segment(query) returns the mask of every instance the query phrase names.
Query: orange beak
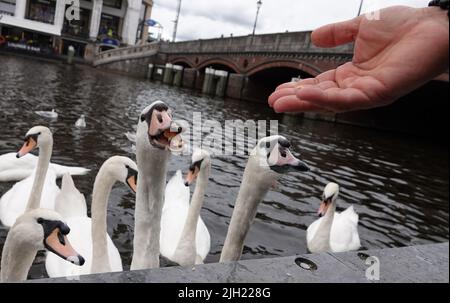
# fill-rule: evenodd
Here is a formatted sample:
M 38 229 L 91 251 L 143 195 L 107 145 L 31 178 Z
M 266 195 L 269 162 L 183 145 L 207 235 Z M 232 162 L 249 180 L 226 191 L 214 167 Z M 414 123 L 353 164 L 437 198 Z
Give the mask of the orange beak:
M 131 175 L 133 176 L 128 177 L 127 182 L 128 186 L 132 189 L 135 194 L 137 190 L 137 180 L 136 175 Z
M 59 229 L 60 228 L 55 228 L 49 236 L 45 240 L 45 245 L 48 250 L 56 254 L 63 259 L 72 263 L 76 265 L 82 266 L 85 262 L 84 258 L 75 251 L 68 240 L 67 236 L 62 234 Z
M 325 200 L 326 201 L 322 201 L 319 208 L 318 213 L 319 216 L 324 216 L 326 213 L 328 208 L 331 203 L 331 201 Z
M 199 171 L 200 171 L 198 167 L 195 167 L 194 170 L 190 169 L 187 174 L 185 178 L 185 184 L 186 186 L 190 186 L 196 179 L 198 177 Z
M 16 155 L 17 159 L 18 158 L 22 157 L 30 152 L 37 146 L 37 142 L 31 137 L 27 138 L 21 149 L 20 149 Z
M 160 112 L 156 110 L 154 110 L 152 114 L 151 125 L 150 123 L 149 129 L 148 131 L 150 136 L 154 136 L 158 134 L 161 130 L 165 130 L 170 129 L 171 123 L 172 123 L 172 119 L 167 111 L 162 111 Z

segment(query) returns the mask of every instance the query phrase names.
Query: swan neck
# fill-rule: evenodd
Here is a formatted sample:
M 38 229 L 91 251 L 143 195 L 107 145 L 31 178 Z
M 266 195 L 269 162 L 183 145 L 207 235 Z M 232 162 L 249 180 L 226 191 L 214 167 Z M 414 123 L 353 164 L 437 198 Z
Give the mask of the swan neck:
M 53 143 L 51 139 L 50 142 L 46 144 L 41 145 L 39 148 L 39 155 L 37 167 L 35 172 L 35 176 L 32 188 L 29 199 L 27 205 L 27 210 L 30 210 L 39 208 L 42 194 L 43 187 L 44 185 L 47 172 L 49 165 L 52 152 Z
M 23 235 L 13 230 L 11 230 L 7 237 L 3 250 L 1 261 L 0 276 L 0 282 L 19 282 L 27 279 L 28 272 L 31 267 L 37 253 L 38 249 L 32 245 L 22 240 Z
M 110 272 L 111 268 L 108 251 L 107 238 L 107 210 L 110 193 L 115 182 L 115 180 L 111 177 L 111 173 L 106 169 L 102 167 L 96 177 L 93 189 L 93 196 L 91 208 L 92 221 L 91 226 L 92 242 L 93 246 L 92 255 L 92 265 L 91 272 L 94 273 Z
M 153 149 L 149 151 L 142 146 L 142 138 L 138 131 L 136 146 L 136 155 L 138 170 L 138 179 L 136 197 L 135 222 L 135 233 L 133 241 L 134 250 L 131 266 L 131 270 L 154 268 L 159 267 L 160 236 L 162 208 L 164 203 L 164 193 L 166 182 L 166 174 L 169 155 L 168 151 L 157 150 Z
M 187 247 L 181 242 L 189 243 L 194 247 L 194 251 L 189 253 L 191 254 L 194 253 L 194 259 L 196 255 L 196 236 L 197 226 L 203 204 L 210 171 L 210 167 L 208 167 L 202 170 L 201 170 L 197 179 L 197 184 L 194 191 L 185 224 L 181 235 L 180 242 L 177 249 L 178 251 L 182 247 Z
M 330 242 L 331 232 L 336 209 L 336 199 L 333 199 L 331 203 L 318 228 L 313 240 L 313 245 L 319 247 L 319 251 L 327 251 L 331 250 Z
M 268 191 L 273 181 L 275 181 L 273 177 L 268 177 L 269 172 L 262 170 L 259 165 L 259 161 L 255 158 L 251 157 L 245 169 L 243 179 L 236 202 L 222 252 L 220 262 L 236 261 L 239 260 L 242 253 L 245 238 L 256 215 L 258 206 Z

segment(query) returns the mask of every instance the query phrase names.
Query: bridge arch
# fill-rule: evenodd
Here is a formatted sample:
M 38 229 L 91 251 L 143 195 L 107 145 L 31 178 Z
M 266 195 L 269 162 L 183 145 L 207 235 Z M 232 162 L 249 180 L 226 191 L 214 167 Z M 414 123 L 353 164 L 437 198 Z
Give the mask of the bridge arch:
M 247 78 L 245 93 L 246 94 L 245 98 L 251 100 L 259 101 L 266 100 L 270 95 L 280 84 L 292 81 L 293 78 L 310 78 L 320 74 L 320 70 L 311 65 L 307 64 L 298 60 L 292 59 L 294 60 L 271 60 L 249 68 L 246 74 Z
M 217 57 L 218 58 L 212 58 L 202 62 L 198 64 L 197 69 L 201 70 L 207 67 L 212 66 L 212 67 L 216 66 L 216 68 L 224 68 L 228 71 L 234 73 L 240 73 L 239 69 L 234 62 L 231 61 L 226 59 Z
M 171 58 L 170 63 L 176 65 L 180 65 L 186 68 L 194 68 L 195 64 L 188 59 L 189 58 L 183 57 L 178 57 L 173 59 L 172 60 Z
M 300 60 L 274 60 L 272 61 L 268 61 L 258 65 L 251 68 L 246 72 L 247 76 L 252 76 L 265 70 L 276 68 L 284 68 L 295 69 L 300 71 L 312 77 L 319 75 L 322 71 L 318 68 L 308 63 L 304 62 Z

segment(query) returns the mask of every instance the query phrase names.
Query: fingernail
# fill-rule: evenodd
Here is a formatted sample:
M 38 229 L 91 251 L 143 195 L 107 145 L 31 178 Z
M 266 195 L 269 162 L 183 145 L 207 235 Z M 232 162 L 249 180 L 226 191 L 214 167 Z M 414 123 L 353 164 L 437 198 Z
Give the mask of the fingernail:
M 303 85 L 299 85 L 295 88 L 298 90 L 302 89 L 303 87 Z

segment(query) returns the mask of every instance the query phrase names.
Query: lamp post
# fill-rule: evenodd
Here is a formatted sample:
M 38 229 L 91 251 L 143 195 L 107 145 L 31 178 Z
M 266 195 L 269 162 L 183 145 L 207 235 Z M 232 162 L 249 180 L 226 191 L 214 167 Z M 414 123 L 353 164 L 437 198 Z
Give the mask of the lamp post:
M 255 21 L 253 29 L 253 33 L 251 34 L 255 35 L 255 32 L 258 18 L 259 12 L 260 9 L 262 5 L 262 1 L 260 0 L 258 0 L 257 3 L 257 10 L 256 14 Z
M 177 9 L 176 19 L 174 21 L 174 27 L 172 40 L 174 43 L 176 39 L 178 23 L 181 9 L 181 4 L 182 0 L 178 0 Z
M 360 3 L 359 9 L 358 12 L 358 16 L 362 15 L 361 14 L 362 9 L 363 5 L 363 1 L 365 0 L 361 0 Z

